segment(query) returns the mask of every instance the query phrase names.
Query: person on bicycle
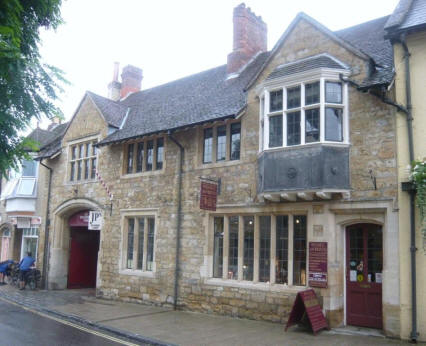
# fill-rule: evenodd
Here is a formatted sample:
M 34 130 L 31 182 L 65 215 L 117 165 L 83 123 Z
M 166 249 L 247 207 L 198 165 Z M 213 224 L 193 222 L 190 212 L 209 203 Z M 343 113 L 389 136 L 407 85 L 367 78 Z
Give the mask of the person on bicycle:
M 35 260 L 32 256 L 31 251 L 26 254 L 28 255 L 23 258 L 19 264 L 20 276 L 19 289 L 24 291 L 26 282 L 26 277 L 30 269 L 34 264 Z
M 7 260 L 5 261 L 0 263 L 0 285 L 5 285 L 5 276 L 9 275 L 9 270 L 14 262 L 11 260 Z

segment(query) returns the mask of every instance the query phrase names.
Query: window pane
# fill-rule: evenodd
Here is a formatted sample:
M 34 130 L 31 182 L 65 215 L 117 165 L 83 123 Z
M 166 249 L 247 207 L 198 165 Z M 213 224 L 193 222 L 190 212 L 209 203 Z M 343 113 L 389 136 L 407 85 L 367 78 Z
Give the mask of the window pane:
M 238 245 L 239 223 L 239 216 L 230 216 L 229 219 L 229 241 L 228 264 L 228 279 L 234 279 L 234 280 L 238 279 Z
M 299 216 L 294 216 L 294 249 L 293 260 L 294 264 L 293 273 L 293 284 L 295 285 L 302 286 L 306 285 L 306 257 L 307 235 L 307 230 L 306 215 L 301 215 Z
M 288 146 L 301 144 L 300 143 L 301 139 L 300 138 L 300 132 L 301 134 L 300 125 L 300 111 L 289 113 L 287 115 L 287 144 Z
M 79 147 L 79 158 L 83 158 L 84 156 L 84 144 L 80 144 Z
M 144 142 L 139 142 L 137 145 L 137 157 L 136 172 L 142 172 L 143 168 L 143 164 L 144 146 Z
M 96 170 L 97 160 L 98 159 L 94 158 L 90 161 L 92 161 L 91 170 L 91 179 L 95 179 L 96 175 Z
M 92 153 L 91 142 L 90 142 L 86 144 L 86 157 L 92 156 L 91 155 Z
M 28 178 L 24 179 L 21 179 L 17 192 L 18 195 L 32 195 L 34 190 L 35 184 L 35 178 Z
M 235 123 L 231 124 L 231 141 L 230 145 L 231 145 L 230 155 L 230 159 L 233 160 L 239 160 L 240 158 L 240 149 L 241 129 L 241 124 L 239 123 Z
M 259 282 L 269 282 L 270 278 L 270 257 L 271 235 L 271 216 L 259 216 L 260 226 L 260 247 L 259 252 L 260 256 L 259 261 Z
M 127 172 L 128 174 L 133 172 L 133 158 L 134 144 L 130 144 L 128 145 L 127 160 Z
M 305 87 L 305 105 L 315 104 L 320 102 L 320 86 L 319 82 L 314 82 L 316 83 L 306 84 Z
M 147 142 L 147 156 L 146 169 L 147 171 L 151 171 L 153 167 L 153 160 L 154 148 L 154 144 L 153 140 L 151 140 Z
M 300 86 L 296 87 L 287 89 L 287 109 L 295 108 L 300 107 Z
M 157 140 L 157 144 L 156 161 L 156 168 L 157 170 L 161 170 L 163 167 L 163 162 L 164 144 L 164 139 L 162 138 L 158 138 Z
M 90 160 L 86 159 L 84 162 L 85 167 L 84 168 L 84 179 L 88 179 L 89 175 L 90 167 Z
M 220 161 L 225 160 L 226 156 L 226 126 L 220 126 L 218 127 L 217 128 L 217 161 Z
M 342 103 L 342 87 L 341 83 L 331 82 L 326 82 L 326 84 L 325 101 L 329 103 Z
M 31 160 L 23 160 L 22 165 L 22 176 L 25 177 L 35 177 L 36 175 L 36 168 L 37 164 L 35 161 Z
M 314 108 L 316 109 L 310 109 L 305 111 L 305 142 L 308 143 L 315 142 L 319 141 L 320 135 L 320 115 L 319 108 Z
M 334 108 L 328 108 L 327 106 L 325 114 L 325 139 L 331 141 L 343 141 L 342 109 Z
M 253 280 L 253 276 L 254 254 L 254 216 L 243 216 L 244 224 L 244 251 L 243 274 L 243 280 Z
M 71 162 L 70 169 L 70 181 L 74 181 L 75 173 L 75 162 Z
M 76 153 L 77 147 L 75 146 L 73 146 L 71 150 L 72 160 L 76 159 Z
M 144 224 L 145 219 L 143 218 L 139 218 L 138 220 L 139 224 L 138 235 L 138 248 L 137 265 L 136 269 L 142 270 L 143 262 L 143 258 L 144 238 Z
M 153 268 L 154 246 L 154 242 L 155 224 L 155 219 L 153 218 L 148 218 L 148 227 L 147 248 L 147 270 L 152 272 Z
M 282 110 L 283 104 L 283 90 L 279 90 L 275 91 L 271 91 L 270 94 L 270 107 L 269 111 L 271 112 L 278 111 Z
M 203 158 L 203 163 L 207 163 L 212 162 L 212 155 L 213 135 L 213 129 L 211 128 L 206 128 L 208 129 L 204 129 L 204 139 Z
M 92 156 L 95 156 L 97 153 L 97 147 L 95 146 L 97 143 L 97 141 L 93 141 L 92 144 Z
M 82 160 L 78 160 L 80 161 L 77 161 L 77 180 L 81 180 L 82 174 Z
M 128 220 L 128 232 L 127 237 L 128 235 L 127 244 L 127 255 L 126 268 L 131 269 L 132 269 L 133 263 L 133 257 L 134 237 L 134 219 L 132 218 Z
M 213 265 L 213 277 L 218 278 L 222 278 L 223 274 L 223 244 L 224 228 L 223 230 L 224 224 L 224 217 L 214 217 L 214 242 Z
M 367 245 L 367 261 L 368 267 L 367 265 L 368 275 L 368 282 L 377 282 L 376 273 L 381 275 L 383 267 L 382 252 L 382 231 L 381 227 L 376 229 L 368 230 Z M 381 280 L 378 281 L 381 282 Z
M 276 219 L 276 283 L 288 283 L 288 216 L 277 216 Z
M 282 115 L 278 115 L 274 116 L 270 116 L 269 119 L 269 146 L 270 148 L 274 147 L 278 147 L 283 145 L 283 122 Z

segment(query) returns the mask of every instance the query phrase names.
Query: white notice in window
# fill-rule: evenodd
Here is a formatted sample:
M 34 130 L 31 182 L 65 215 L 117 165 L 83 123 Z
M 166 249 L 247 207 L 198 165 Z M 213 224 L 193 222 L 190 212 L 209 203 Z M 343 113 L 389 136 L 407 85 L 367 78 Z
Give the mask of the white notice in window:
M 350 270 L 350 281 L 352 282 L 356 282 L 357 280 L 357 271 L 355 270 Z

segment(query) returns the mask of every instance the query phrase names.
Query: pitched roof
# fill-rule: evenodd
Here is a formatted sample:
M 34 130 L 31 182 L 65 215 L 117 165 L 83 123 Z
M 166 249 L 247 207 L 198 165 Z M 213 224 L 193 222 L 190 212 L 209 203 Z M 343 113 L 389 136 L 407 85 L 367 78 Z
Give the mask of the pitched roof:
M 390 36 L 396 35 L 402 31 L 426 27 L 426 1 L 422 0 L 400 0 L 400 1 L 392 14 L 386 24 L 385 29 Z
M 108 124 L 114 127 L 119 128 L 123 121 L 127 112 L 128 107 L 127 107 L 120 103 L 103 97 L 89 91 L 86 92 L 96 105 Z
M 55 135 L 50 131 L 42 129 L 38 127 L 32 131 L 27 137 L 27 138 L 37 142 L 39 149 L 46 145 L 47 144 L 53 139 Z
M 261 53 L 256 56 L 237 77 L 228 79 L 226 64 L 221 66 L 199 73 L 159 86 L 132 94 L 122 101 L 120 105 L 131 107 L 123 128 L 106 137 L 99 145 L 104 145 L 146 135 L 195 125 L 223 118 L 234 117 L 246 106 L 246 95 L 245 88 L 248 82 L 261 66 L 267 57 L 269 53 Z
M 40 149 L 39 156 L 38 154 L 37 159 L 41 159 L 50 157 L 52 156 L 61 150 L 61 142 L 63 135 L 64 135 L 68 125 L 68 123 L 63 123 L 53 128 L 50 132 L 52 135 L 49 141 L 43 146 Z
M 347 67 L 333 58 L 327 54 L 318 55 L 299 60 L 276 67 L 269 75 L 266 80 L 274 79 L 310 70 L 318 68 L 348 69 Z

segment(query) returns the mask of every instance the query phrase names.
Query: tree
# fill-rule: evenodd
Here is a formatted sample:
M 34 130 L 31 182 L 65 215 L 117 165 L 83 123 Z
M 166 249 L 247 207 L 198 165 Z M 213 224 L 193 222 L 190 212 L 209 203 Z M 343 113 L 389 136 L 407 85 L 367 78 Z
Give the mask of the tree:
M 7 169 L 16 168 L 20 161 L 27 156 L 28 147 L 33 152 L 36 148 L 36 143 L 25 138 L 20 134 L 28 128 L 31 119 L 35 118 L 39 120 L 44 117 L 62 116 L 62 111 L 53 103 L 62 91 L 61 85 L 65 82 L 62 71 L 52 66 L 42 63 L 38 45 L 40 41 L 39 33 L 40 28 L 55 29 L 62 23 L 60 12 L 61 0 L 0 0 L 0 177 L 5 174 Z

